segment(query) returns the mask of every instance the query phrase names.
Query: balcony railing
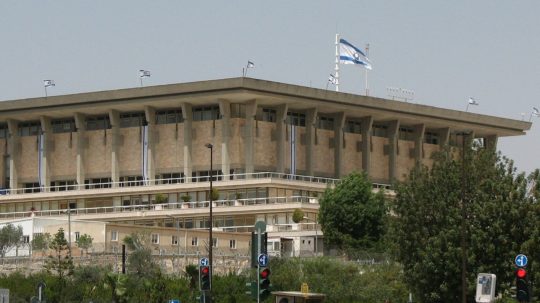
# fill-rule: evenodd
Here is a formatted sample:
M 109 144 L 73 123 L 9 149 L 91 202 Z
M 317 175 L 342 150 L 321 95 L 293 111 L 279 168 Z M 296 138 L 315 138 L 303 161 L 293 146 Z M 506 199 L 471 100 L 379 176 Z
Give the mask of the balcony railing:
M 51 186 L 31 187 L 8 189 L 0 189 L 0 195 L 15 194 L 25 194 L 49 192 L 56 192 L 77 190 L 110 188 L 131 187 L 144 187 L 157 185 L 176 184 L 188 183 L 207 182 L 210 180 L 210 176 L 197 176 L 195 177 L 163 178 L 143 180 L 138 180 L 114 182 L 91 183 L 87 183 L 83 185 L 73 184 L 57 186 Z M 211 176 L 214 182 L 239 180 L 254 179 L 279 179 L 314 183 L 331 184 L 335 184 L 339 179 L 309 176 L 287 174 L 272 172 L 261 172 L 257 173 L 249 173 L 237 174 L 217 175 Z
M 170 210 L 208 208 L 209 206 L 209 201 L 197 201 L 195 202 L 183 202 L 156 204 L 145 204 L 122 206 L 92 207 L 93 208 L 75 208 L 71 209 L 71 215 L 78 215 L 113 213 L 160 211 Z M 275 197 L 253 198 L 230 200 L 217 200 L 213 201 L 213 208 L 249 206 L 260 205 L 298 203 L 305 203 L 318 204 L 317 198 L 302 196 L 290 196 L 288 197 Z M 17 212 L 0 213 L 0 218 L 5 219 L 29 217 L 61 216 L 67 214 L 67 209 L 58 209 L 54 210 L 41 210 Z

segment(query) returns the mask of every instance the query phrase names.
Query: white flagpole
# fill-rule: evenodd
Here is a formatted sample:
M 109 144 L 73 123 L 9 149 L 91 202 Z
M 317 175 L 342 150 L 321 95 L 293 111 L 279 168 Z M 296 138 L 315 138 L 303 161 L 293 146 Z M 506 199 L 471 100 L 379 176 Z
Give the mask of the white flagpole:
M 365 70 L 365 86 L 366 96 L 369 96 L 368 76 L 368 68 L 364 68 Z M 366 50 L 365 48 L 366 55 L 366 59 L 369 58 L 369 44 L 370 43 L 366 44 Z
M 336 50 L 335 69 L 335 73 L 334 75 L 336 80 L 335 87 L 336 92 L 340 91 L 339 90 L 339 61 L 340 63 L 339 56 L 340 58 L 339 49 L 339 43 L 340 37 L 339 39 L 339 34 L 336 34 L 336 39 L 335 44 Z

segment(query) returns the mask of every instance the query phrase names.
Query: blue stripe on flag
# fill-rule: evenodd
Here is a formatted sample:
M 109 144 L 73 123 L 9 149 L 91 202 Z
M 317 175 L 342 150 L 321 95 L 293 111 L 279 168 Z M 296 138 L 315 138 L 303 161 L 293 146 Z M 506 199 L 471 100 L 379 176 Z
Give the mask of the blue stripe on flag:
M 369 65 L 366 62 L 358 60 L 358 59 L 351 57 L 342 55 L 341 57 L 340 55 L 340 61 L 350 61 L 356 64 L 359 64 L 367 66 Z
M 357 52 L 361 54 L 365 57 L 368 57 L 364 54 L 365 53 L 353 45 L 351 44 L 347 41 L 343 39 L 340 39 L 340 43 L 344 44 L 352 48 Z

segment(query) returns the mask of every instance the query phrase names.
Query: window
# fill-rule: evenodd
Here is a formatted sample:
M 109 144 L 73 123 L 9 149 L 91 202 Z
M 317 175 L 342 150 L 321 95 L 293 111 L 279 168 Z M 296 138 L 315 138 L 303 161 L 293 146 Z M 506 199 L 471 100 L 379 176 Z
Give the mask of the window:
M 136 127 L 146 125 L 145 113 L 143 112 L 138 112 L 136 113 L 123 113 L 119 115 L 120 121 L 120 127 L 123 128 L 132 127 Z
M 211 106 L 209 106 L 193 107 L 192 111 L 193 115 L 192 120 L 195 121 L 215 120 L 219 119 L 220 115 L 219 106 L 215 105 Z
M 35 182 L 31 183 L 24 183 L 24 188 L 25 188 L 24 192 L 27 193 L 31 193 L 40 192 L 40 185 L 38 182 Z
M 294 112 L 288 112 L 287 115 L 287 123 L 292 125 L 301 126 L 305 126 L 306 124 L 306 119 L 305 114 Z
M 110 178 L 94 178 L 92 179 L 86 179 L 85 181 L 86 187 L 85 185 L 86 189 L 103 188 L 110 188 L 111 186 L 112 179 Z
M 179 244 L 178 237 L 179 236 L 173 235 L 172 238 L 171 244 L 173 245 L 177 245 Z
M 142 186 L 143 184 L 143 177 L 141 176 L 123 176 L 121 177 L 120 178 L 120 186 L 123 187 L 138 186 Z
M 166 173 L 162 174 L 160 179 L 162 184 L 171 184 L 182 183 L 185 181 L 183 180 L 184 174 L 182 173 Z
M 439 144 L 439 136 L 437 133 L 431 132 L 425 132 L 424 138 L 424 142 L 430 144 Z
M 118 231 L 111 231 L 111 241 L 118 241 Z
M 262 110 L 261 121 L 272 122 L 276 122 L 277 118 L 276 110 L 268 108 L 263 108 Z
M 41 129 L 40 122 L 38 121 L 34 121 L 30 122 L 22 122 L 18 124 L 18 132 L 19 136 L 33 136 L 38 135 Z
M 74 190 L 76 189 L 75 184 L 76 186 L 76 181 L 74 180 L 62 180 L 60 181 L 51 181 L 50 183 L 50 187 L 51 185 L 50 191 L 59 191 Z
M 218 247 L 218 239 L 216 238 L 212 238 L 212 247 Z
M 198 238 L 196 237 L 192 237 L 191 244 L 193 246 L 198 246 Z
M 317 126 L 319 129 L 332 130 L 334 129 L 334 119 L 330 117 L 323 116 L 319 116 L 318 119 Z
M 414 130 L 410 127 L 403 126 L 399 128 L 399 140 L 413 141 L 414 139 Z
M 26 244 L 30 243 L 30 239 L 29 235 L 23 235 L 21 241 L 25 244 Z
M 156 124 L 169 124 L 182 123 L 183 121 L 182 113 L 181 109 L 172 109 L 170 110 L 166 110 L 156 111 Z
M 101 115 L 101 116 L 87 117 L 85 123 L 86 121 L 86 130 L 97 130 L 108 129 L 111 127 L 109 115 Z
M 76 131 L 75 120 L 72 118 L 67 118 L 65 119 L 59 119 L 53 120 L 51 121 L 52 131 L 54 133 L 63 133 L 72 132 Z
M 234 239 L 232 239 L 229 241 L 229 245 L 230 249 L 236 249 L 236 240 Z
M 385 125 L 377 124 L 373 124 L 372 131 L 373 136 L 382 137 L 388 137 L 388 127 Z
M 75 232 L 75 241 L 78 241 L 80 237 L 80 232 Z
M 7 138 L 8 136 L 9 131 L 8 128 L 7 124 L 0 124 L 0 138 Z
M 233 103 L 231 105 L 230 103 L 231 117 L 232 118 L 246 118 L 246 108 L 245 104 Z
M 151 243 L 154 244 L 159 244 L 159 234 L 151 234 Z
M 352 120 L 347 120 L 345 124 L 345 132 L 353 133 L 357 134 L 361 134 L 361 122 Z

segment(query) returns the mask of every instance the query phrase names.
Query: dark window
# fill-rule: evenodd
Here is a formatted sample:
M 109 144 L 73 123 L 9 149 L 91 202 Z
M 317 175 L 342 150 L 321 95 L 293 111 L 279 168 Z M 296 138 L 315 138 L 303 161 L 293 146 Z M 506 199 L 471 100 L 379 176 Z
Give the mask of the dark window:
M 209 106 L 193 107 L 192 111 L 193 115 L 192 120 L 195 121 L 216 120 L 220 118 L 220 115 L 219 106 L 215 105 L 213 106 Z
M 0 138 L 6 138 L 8 137 L 8 133 L 9 133 L 7 124 L 0 124 Z
M 53 181 L 50 183 L 50 187 L 51 185 L 50 191 L 61 191 L 74 190 L 77 188 L 75 187 L 76 181 L 74 180 L 62 180 L 58 181 Z
M 400 140 L 413 141 L 414 139 L 414 132 L 413 128 L 404 126 L 403 126 L 399 128 L 399 138 Z
M 234 104 L 230 104 L 231 116 L 231 118 L 246 118 L 246 108 L 245 104 L 233 103 Z
M 75 120 L 72 118 L 67 118 L 65 119 L 61 119 L 53 120 L 51 121 L 52 131 L 54 133 L 63 133 L 72 132 L 76 131 Z
M 439 144 L 439 136 L 437 133 L 431 132 L 426 132 L 424 136 L 424 142 L 430 144 Z
M 108 115 L 103 115 L 101 116 L 87 117 L 86 120 L 86 130 L 97 130 L 108 129 L 111 127 L 110 120 Z
M 24 192 L 27 193 L 33 193 L 40 192 L 40 186 L 38 182 L 33 182 L 35 183 L 24 183 L 24 188 L 25 188 Z
M 323 116 L 319 116 L 317 126 L 320 129 L 333 130 L 334 128 L 334 118 Z
M 146 124 L 145 116 L 145 112 L 139 112 L 137 113 L 124 113 L 120 114 L 120 126 L 121 128 L 134 127 L 138 127 Z
M 143 184 L 143 177 L 141 176 L 122 176 L 124 177 L 120 177 L 120 186 L 123 187 L 138 186 L 142 186 Z
M 38 121 L 34 121 L 30 122 L 22 122 L 18 124 L 18 132 L 19 136 L 34 136 L 39 134 L 40 130 L 40 122 Z
M 271 122 L 276 122 L 277 118 L 276 110 L 268 108 L 263 108 L 260 120 L 262 121 Z
M 306 126 L 306 119 L 305 114 L 294 112 L 288 112 L 287 115 L 287 123 L 292 125 L 301 126 Z
M 361 134 L 361 122 L 352 120 L 347 120 L 345 124 L 345 132 L 360 134 Z
M 110 188 L 111 186 L 112 179 L 110 178 L 95 178 L 91 179 L 86 179 L 85 181 L 86 187 L 85 185 L 86 189 L 101 188 Z
M 388 127 L 385 125 L 377 124 L 373 124 L 372 128 L 372 132 L 373 136 L 382 137 L 388 137 Z
M 183 122 L 182 111 L 179 109 L 172 109 L 170 110 L 164 110 L 156 111 L 156 124 L 170 124 L 181 123 Z

